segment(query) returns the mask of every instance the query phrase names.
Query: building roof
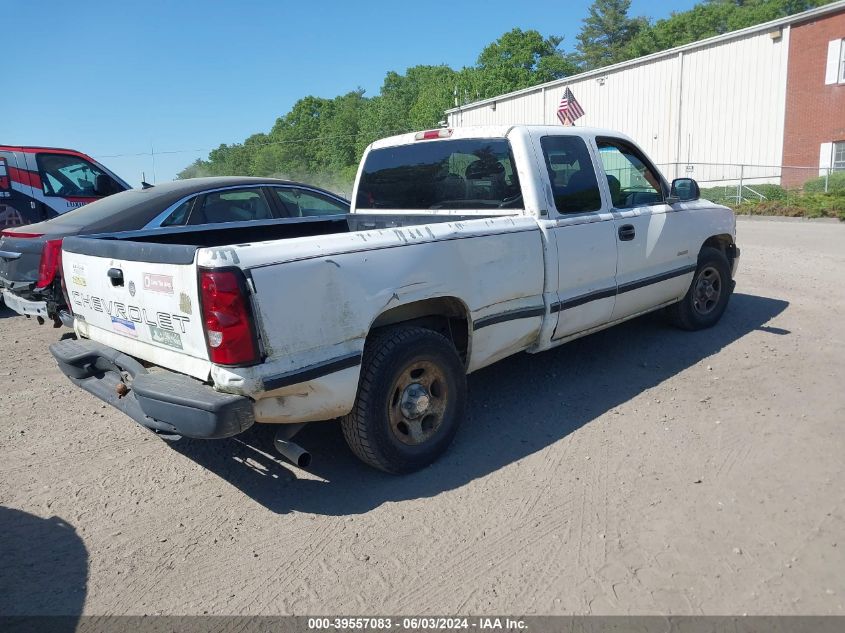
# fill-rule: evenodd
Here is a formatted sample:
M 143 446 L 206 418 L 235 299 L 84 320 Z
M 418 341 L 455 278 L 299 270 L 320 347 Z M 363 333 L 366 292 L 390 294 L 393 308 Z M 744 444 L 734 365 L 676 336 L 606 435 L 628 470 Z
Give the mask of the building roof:
M 556 87 L 580 80 L 635 66 L 656 60 L 707 47 L 716 44 L 742 38 L 757 33 L 763 33 L 827 15 L 845 11 L 845 0 L 838 1 L 799 13 L 749 27 L 719 35 L 633 59 L 551 81 L 448 109 L 445 113 L 450 114 L 475 108 L 518 96 L 533 93 L 549 87 Z

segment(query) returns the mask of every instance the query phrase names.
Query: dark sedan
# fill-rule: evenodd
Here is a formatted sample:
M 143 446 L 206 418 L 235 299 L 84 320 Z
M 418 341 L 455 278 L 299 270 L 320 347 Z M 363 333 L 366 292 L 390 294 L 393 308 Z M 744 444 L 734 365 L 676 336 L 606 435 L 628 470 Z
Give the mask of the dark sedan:
M 65 309 L 60 277 L 61 239 L 73 235 L 86 235 L 176 226 L 347 214 L 350 202 L 327 191 L 299 183 L 267 178 L 241 177 L 211 177 L 184 180 L 118 193 L 43 222 L 5 230 L 0 235 L 0 286 L 6 305 L 19 314 L 36 317 L 41 322 L 48 317 L 57 326 L 70 321 Z

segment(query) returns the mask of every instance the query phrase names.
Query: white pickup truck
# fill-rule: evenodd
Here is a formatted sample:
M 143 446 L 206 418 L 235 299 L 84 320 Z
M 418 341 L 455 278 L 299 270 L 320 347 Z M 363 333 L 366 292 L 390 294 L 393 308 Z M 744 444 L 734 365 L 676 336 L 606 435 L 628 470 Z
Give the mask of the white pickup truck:
M 275 446 L 296 463 L 307 466 L 309 454 L 289 440 L 304 423 L 339 418 L 353 453 L 372 466 L 393 473 L 411 472 L 435 460 L 449 445 L 465 412 L 467 374 L 520 351 L 539 352 L 661 307 L 683 329 L 714 326 L 727 307 L 740 254 L 735 242 L 735 220 L 732 210 L 700 199 L 697 183 L 687 178 L 668 183 L 629 137 L 610 131 L 575 127 L 501 126 L 433 130 L 379 140 L 366 149 L 356 178 L 351 215 L 167 230 L 65 239 L 62 258 L 68 303 L 74 312 L 77 339 L 55 343 L 50 351 L 72 381 L 166 438 L 221 438 L 241 433 L 254 423 L 279 424 Z

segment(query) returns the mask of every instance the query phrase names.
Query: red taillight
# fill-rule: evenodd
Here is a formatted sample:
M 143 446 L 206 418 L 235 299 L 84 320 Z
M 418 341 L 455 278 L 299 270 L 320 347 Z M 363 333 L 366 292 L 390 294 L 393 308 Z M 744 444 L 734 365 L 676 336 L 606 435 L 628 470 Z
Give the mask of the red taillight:
M 203 320 L 211 363 L 225 365 L 243 365 L 255 363 L 257 359 L 257 345 L 247 303 L 245 285 L 242 274 L 239 270 L 219 270 L 215 271 L 201 270 L 200 275 L 200 282 Z
M 33 238 L 40 237 L 44 234 L 17 232 L 13 230 L 5 230 L 0 233 L 0 237 L 26 238 Z
M 61 265 L 62 239 L 55 239 L 46 241 L 43 248 L 39 266 L 39 277 L 36 286 L 38 288 L 44 288 L 52 284 Z

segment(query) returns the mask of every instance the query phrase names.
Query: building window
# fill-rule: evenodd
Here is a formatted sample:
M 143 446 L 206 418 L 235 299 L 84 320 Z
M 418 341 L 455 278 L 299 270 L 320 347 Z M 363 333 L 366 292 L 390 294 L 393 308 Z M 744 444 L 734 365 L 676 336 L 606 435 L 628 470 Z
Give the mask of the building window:
M 827 58 L 825 72 L 825 85 L 836 84 L 841 84 L 845 83 L 845 39 L 836 39 L 828 42 Z
M 841 141 L 833 143 L 833 155 L 832 166 L 834 170 L 845 170 L 845 141 Z
M 840 57 L 839 64 L 838 83 L 845 83 L 845 40 L 841 40 L 840 43 L 841 52 Z

